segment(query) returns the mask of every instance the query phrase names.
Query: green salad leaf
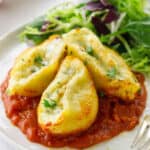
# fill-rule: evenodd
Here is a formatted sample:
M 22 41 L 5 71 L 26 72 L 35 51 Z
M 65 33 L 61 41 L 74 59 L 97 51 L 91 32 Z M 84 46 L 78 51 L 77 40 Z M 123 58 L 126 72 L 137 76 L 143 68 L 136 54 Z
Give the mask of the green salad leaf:
M 127 18 L 133 20 L 139 20 L 145 17 L 146 15 L 146 14 L 143 10 L 145 2 L 144 0 L 109 0 L 110 3 L 117 8 L 117 10 L 121 12 L 125 12 L 127 14 Z
M 130 54 L 128 53 L 123 53 L 122 55 L 125 59 L 127 63 L 131 66 L 133 67 L 131 68 L 135 71 L 143 73 L 149 75 L 150 73 L 150 48 L 145 47 L 141 45 L 142 46 L 138 46 L 134 48 L 133 48 Z
M 126 27 L 125 27 L 130 36 L 133 38 L 133 41 L 137 42 L 132 44 L 134 45 L 136 44 L 140 45 L 144 45 L 146 47 L 150 47 L 150 17 L 148 18 L 147 18 L 143 20 L 137 21 L 133 21 L 129 22 L 129 25 L 128 23 Z
M 80 27 L 86 27 L 91 29 L 94 30 L 94 28 L 92 24 L 87 18 L 87 16 L 82 8 L 86 5 L 82 3 L 76 6 L 70 5 L 67 3 L 66 3 L 59 6 L 49 10 L 44 17 L 40 18 L 38 22 L 37 19 L 33 24 L 27 25 L 24 30 L 20 35 L 20 37 L 23 41 L 27 39 L 30 40 L 32 40 L 35 44 L 39 44 L 40 43 L 49 37 L 50 35 L 55 34 L 60 34 L 68 32 L 72 29 Z M 47 25 L 47 26 L 43 31 L 43 27 L 45 26 L 46 23 Z

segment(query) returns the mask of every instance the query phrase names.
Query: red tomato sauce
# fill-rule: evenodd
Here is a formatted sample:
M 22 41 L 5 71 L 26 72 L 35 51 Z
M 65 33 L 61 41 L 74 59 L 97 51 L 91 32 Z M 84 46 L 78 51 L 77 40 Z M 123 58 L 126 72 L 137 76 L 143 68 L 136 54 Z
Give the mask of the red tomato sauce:
M 139 123 L 139 119 L 145 107 L 147 94 L 146 93 L 146 89 L 144 85 L 144 77 L 137 73 L 137 77 L 141 85 L 141 90 L 136 96 L 135 100 L 129 103 L 121 101 L 117 98 L 113 97 L 105 96 L 103 98 L 99 98 L 99 111 L 96 119 L 92 126 L 88 130 L 77 135 L 72 135 L 65 137 L 57 137 L 45 132 L 38 126 L 37 119 L 36 109 L 40 99 L 40 97 L 35 97 L 35 98 L 20 96 L 19 95 L 9 96 L 7 94 L 6 89 L 8 85 L 9 77 L 4 81 L 1 87 L 2 99 L 4 103 L 5 109 L 7 116 L 15 126 L 17 126 L 27 137 L 30 141 L 35 142 L 51 147 L 60 147 L 67 146 L 75 148 L 85 148 L 90 146 L 104 141 L 110 139 L 124 131 L 127 131 L 132 129 Z

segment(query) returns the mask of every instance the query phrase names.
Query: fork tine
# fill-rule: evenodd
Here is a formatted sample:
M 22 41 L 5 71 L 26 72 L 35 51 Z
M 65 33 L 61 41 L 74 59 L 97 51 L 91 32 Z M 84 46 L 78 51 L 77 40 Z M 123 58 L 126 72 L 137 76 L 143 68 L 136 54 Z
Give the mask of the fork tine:
M 144 120 L 141 125 L 138 132 L 137 133 L 137 134 L 134 140 L 133 141 L 132 146 L 131 144 L 131 148 L 134 148 L 144 135 L 146 130 L 147 124 L 146 120 L 145 122 L 146 117 L 144 117 Z
M 140 145 L 141 146 L 137 149 L 140 150 L 144 150 L 148 149 L 148 146 L 150 146 L 150 126 L 149 124 L 146 128 L 146 131 L 145 140 L 144 144 Z
M 138 150 L 147 150 L 150 144 L 150 139 L 146 141 L 143 145 L 138 148 Z

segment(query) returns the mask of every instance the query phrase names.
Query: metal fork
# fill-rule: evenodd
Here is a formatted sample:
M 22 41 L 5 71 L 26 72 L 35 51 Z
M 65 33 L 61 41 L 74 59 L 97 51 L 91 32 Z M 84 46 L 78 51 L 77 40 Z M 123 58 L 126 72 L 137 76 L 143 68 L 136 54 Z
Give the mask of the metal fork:
M 144 118 L 144 119 L 136 136 L 134 140 L 133 141 L 132 145 L 131 146 L 132 149 L 143 150 L 150 150 L 150 115 L 146 115 Z

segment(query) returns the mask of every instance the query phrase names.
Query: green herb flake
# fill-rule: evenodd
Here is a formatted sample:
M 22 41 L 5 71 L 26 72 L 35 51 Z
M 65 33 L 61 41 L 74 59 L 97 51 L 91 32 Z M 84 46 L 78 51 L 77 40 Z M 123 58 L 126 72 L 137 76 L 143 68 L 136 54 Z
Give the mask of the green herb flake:
M 91 48 L 90 46 L 86 48 L 86 51 L 89 55 L 94 56 L 94 52 L 92 46 Z
M 59 85 L 62 83 L 59 81 L 56 83 Z
M 70 51 L 69 55 L 72 55 L 73 53 L 74 52 Z
M 34 58 L 34 62 L 37 63 L 41 64 L 43 60 L 41 56 L 38 56 Z
M 42 64 L 43 59 L 42 58 L 41 56 L 37 56 L 36 58 L 35 56 L 34 62 L 38 64 Z
M 86 60 L 84 60 L 84 65 L 88 65 L 88 61 Z
M 22 58 L 21 61 L 24 62 L 24 58 Z
M 142 89 L 140 88 L 137 93 L 140 95 L 142 94 Z
M 115 78 L 117 73 L 117 69 L 114 67 L 112 67 L 112 68 L 108 70 L 107 75 L 107 76 L 111 78 Z
M 52 108 L 52 109 L 56 107 L 57 104 L 55 100 L 51 100 L 49 101 L 46 99 L 44 99 L 44 101 L 43 105 L 47 108 Z
M 33 67 L 31 70 L 31 73 L 35 73 L 36 71 L 35 67 L 34 69 Z

